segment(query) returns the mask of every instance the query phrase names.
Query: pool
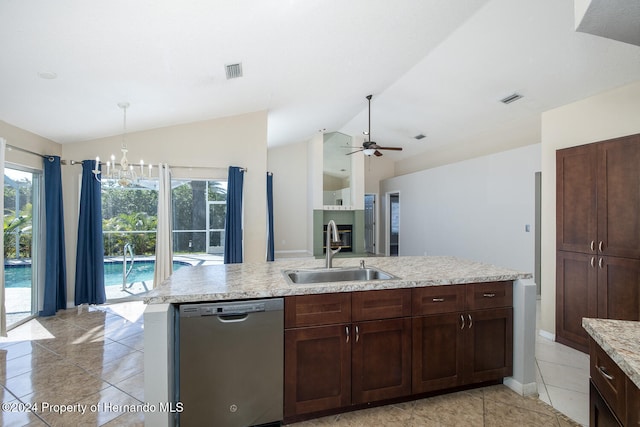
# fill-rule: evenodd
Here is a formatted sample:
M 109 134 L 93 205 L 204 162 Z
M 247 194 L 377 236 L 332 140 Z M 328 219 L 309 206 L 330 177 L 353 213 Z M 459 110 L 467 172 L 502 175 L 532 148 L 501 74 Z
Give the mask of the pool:
M 5 265 L 5 288 L 27 288 L 31 287 L 32 281 L 31 264 L 23 264 L 21 265 Z M 127 280 L 128 283 L 148 281 L 153 282 L 155 260 L 136 260 Z M 105 286 L 116 285 L 122 285 L 122 271 L 123 269 L 122 262 L 116 261 L 106 261 L 104 264 L 105 282 Z M 173 270 L 175 271 L 185 266 L 192 266 L 188 263 L 179 261 L 173 261 Z

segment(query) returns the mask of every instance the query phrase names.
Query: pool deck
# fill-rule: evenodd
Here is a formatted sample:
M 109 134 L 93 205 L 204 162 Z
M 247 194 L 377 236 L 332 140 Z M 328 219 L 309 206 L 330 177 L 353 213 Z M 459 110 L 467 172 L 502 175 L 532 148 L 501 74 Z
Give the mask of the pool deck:
M 31 288 L 5 288 L 5 304 L 7 315 L 7 325 L 10 327 L 31 316 Z M 129 283 L 124 290 L 122 284 L 111 285 L 105 286 L 107 302 L 119 302 L 125 300 L 140 300 L 144 294 L 152 289 L 154 281 L 150 281 Z M 198 265 L 214 265 L 223 263 L 223 256 L 219 255 L 200 254 L 186 255 L 175 255 L 173 261 L 189 263 L 193 266 Z M 5 260 L 5 264 L 10 265 L 19 265 L 30 264 L 30 260 Z M 105 262 L 114 261 L 122 262 L 122 257 L 105 257 Z M 155 257 L 136 257 L 135 260 L 155 260 Z

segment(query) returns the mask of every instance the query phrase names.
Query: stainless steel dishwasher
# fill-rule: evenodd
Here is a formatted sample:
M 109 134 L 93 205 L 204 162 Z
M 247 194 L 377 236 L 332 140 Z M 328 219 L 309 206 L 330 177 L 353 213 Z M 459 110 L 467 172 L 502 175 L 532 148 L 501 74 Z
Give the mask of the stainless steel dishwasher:
M 177 365 L 177 397 L 184 407 L 178 418 L 179 425 L 184 427 L 199 426 L 243 427 L 281 422 L 283 414 L 283 349 L 284 321 L 283 317 L 284 299 L 270 299 L 214 303 L 184 304 L 179 307 L 179 327 Z

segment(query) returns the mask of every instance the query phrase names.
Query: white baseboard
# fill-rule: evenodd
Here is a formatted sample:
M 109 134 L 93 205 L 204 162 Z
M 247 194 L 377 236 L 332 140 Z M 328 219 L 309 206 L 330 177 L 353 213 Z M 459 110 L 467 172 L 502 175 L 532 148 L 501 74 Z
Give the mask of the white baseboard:
M 508 377 L 503 379 L 503 384 L 511 389 L 520 395 L 527 397 L 530 396 L 538 396 L 538 390 L 537 383 L 535 382 L 524 384 L 520 383 L 512 377 Z
M 542 337 L 552 341 L 555 341 L 555 334 L 549 332 L 541 329 L 539 331 L 539 335 Z

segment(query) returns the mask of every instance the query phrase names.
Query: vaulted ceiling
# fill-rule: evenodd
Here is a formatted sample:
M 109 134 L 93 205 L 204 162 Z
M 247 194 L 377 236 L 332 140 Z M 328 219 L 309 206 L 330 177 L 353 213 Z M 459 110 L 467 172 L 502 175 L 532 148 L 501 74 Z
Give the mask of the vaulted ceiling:
M 367 94 L 373 94 L 371 123 L 372 139 L 383 145 L 404 147 L 404 151 L 384 154 L 405 163 L 407 168 L 437 152 L 481 152 L 540 142 L 540 112 L 640 79 L 640 46 L 575 30 L 574 0 L 349 0 L 109 0 L 6 0 L 0 3 L 0 120 L 61 143 L 85 141 L 122 132 L 122 112 L 116 104 L 129 101 L 128 130 L 135 131 L 268 109 L 268 146 L 305 141 L 321 129 L 360 135 L 367 127 Z M 224 66 L 241 62 L 243 77 L 227 80 Z M 524 97 L 506 106 L 498 100 L 516 92 Z M 412 137 L 422 133 L 427 137 L 418 141 Z

